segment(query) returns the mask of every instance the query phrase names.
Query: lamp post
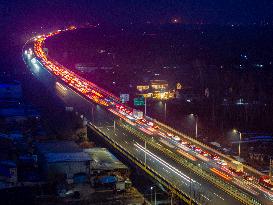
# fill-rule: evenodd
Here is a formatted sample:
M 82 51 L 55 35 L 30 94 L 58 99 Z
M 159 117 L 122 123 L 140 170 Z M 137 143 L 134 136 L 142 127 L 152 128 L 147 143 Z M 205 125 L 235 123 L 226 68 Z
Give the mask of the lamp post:
M 145 170 L 147 166 L 147 153 L 146 155 L 147 151 L 147 145 L 146 140 L 144 141 L 145 145 Z
M 145 105 L 145 110 L 144 114 L 146 115 L 147 111 L 147 100 L 145 96 L 144 99 L 145 103 L 144 101 Z
M 116 130 L 116 123 L 114 119 L 113 123 L 114 133 Z
M 195 137 L 197 140 L 198 136 L 198 115 L 196 114 L 191 114 L 189 115 L 195 118 Z
M 151 203 L 152 201 L 152 191 L 154 187 L 155 195 L 154 200 L 154 204 L 157 205 L 157 201 L 156 196 L 157 192 L 156 194 L 156 188 L 157 187 L 153 186 L 151 188 Z
M 165 100 L 164 107 L 164 119 L 166 123 L 166 116 L 167 112 L 166 114 L 167 109 L 166 111 L 167 107 L 167 102 Z
M 233 131 L 234 133 L 238 133 L 239 134 L 239 138 L 238 151 L 238 155 L 240 158 L 241 152 L 241 147 L 242 133 L 241 132 L 235 129 Z
M 151 204 L 152 202 L 152 193 L 153 187 L 151 187 Z

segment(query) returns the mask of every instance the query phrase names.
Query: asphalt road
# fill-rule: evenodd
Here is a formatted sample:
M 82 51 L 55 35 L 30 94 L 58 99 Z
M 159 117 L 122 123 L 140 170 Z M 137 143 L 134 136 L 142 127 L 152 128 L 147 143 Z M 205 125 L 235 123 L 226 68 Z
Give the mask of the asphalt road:
M 241 203 L 223 191 L 198 176 L 158 150 L 147 145 L 146 154 L 146 160 L 147 166 L 154 170 L 158 173 L 163 176 L 169 181 L 170 181 L 180 189 L 187 193 L 202 204 L 216 204 L 214 205 L 223 204 L 232 204 L 236 205 Z M 143 162 L 145 161 L 145 155 L 144 142 L 137 137 L 136 137 L 126 130 L 121 127 L 116 126 L 115 132 L 112 125 L 107 125 L 99 128 L 100 130 L 108 136 L 109 136 L 116 142 L 137 158 Z
M 207 181 L 193 173 L 192 172 L 157 149 L 147 146 L 146 157 L 147 166 L 154 170 L 161 175 L 170 181 L 180 189 L 192 196 L 192 198 L 204 204 L 232 204 L 236 205 L 241 203 L 223 191 L 219 189 Z M 69 93 L 65 94 L 64 98 L 70 98 L 74 101 L 73 104 L 75 106 L 79 105 L 83 113 L 86 114 L 87 119 L 90 119 L 97 126 L 101 127 L 100 129 L 137 158 L 143 162 L 145 161 L 145 155 L 144 142 L 121 127 L 117 127 L 114 133 L 112 123 L 113 115 L 105 110 L 101 107 L 89 102 L 78 94 L 69 89 Z M 34 75 L 38 76 L 38 78 L 42 78 L 40 68 L 35 67 L 30 63 L 29 65 L 32 70 Z M 90 115 L 90 108 L 94 109 Z M 82 105 L 82 102 L 90 105 Z M 165 146 L 161 144 L 158 146 Z M 48 72 L 44 70 L 43 72 Z

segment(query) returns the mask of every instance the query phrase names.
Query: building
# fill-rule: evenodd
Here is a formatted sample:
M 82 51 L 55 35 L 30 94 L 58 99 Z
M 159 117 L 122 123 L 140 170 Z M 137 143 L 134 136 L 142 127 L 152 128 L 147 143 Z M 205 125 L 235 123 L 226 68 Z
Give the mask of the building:
M 168 85 L 167 81 L 163 80 L 151 80 L 150 83 L 151 88 L 155 91 L 165 91 L 167 90 L 169 85 Z
M 91 173 L 106 171 L 113 171 L 126 172 L 128 171 L 128 167 L 121 162 L 105 148 L 99 148 L 95 147 L 95 148 L 84 149 L 84 152 L 88 154 L 90 158 L 91 159 L 90 164 Z
M 7 183 L 11 183 L 13 184 L 17 183 L 17 166 L 15 162 L 10 160 L 3 160 L 1 161 L 0 162 L 0 181 L 3 181 Z
M 16 81 L 7 81 L 9 82 L 4 82 L 0 83 L 0 98 L 1 100 L 6 99 L 4 100 L 13 99 L 17 99 L 17 100 L 22 98 L 22 88 L 20 82 Z
M 89 73 L 93 72 L 97 70 L 102 70 L 106 71 L 114 69 L 113 68 L 113 66 L 109 64 L 95 64 L 90 63 L 88 64 L 76 64 L 75 66 L 76 70 L 77 70 L 83 73 Z
M 138 92 L 139 90 L 139 95 L 140 95 L 146 98 L 152 98 L 158 100 L 164 100 L 173 99 L 175 96 L 175 91 L 170 90 L 169 87 L 168 82 L 164 80 L 152 80 L 148 83 L 150 84 L 146 84 L 138 85 L 137 88 Z
M 24 121 L 28 119 L 34 119 L 40 118 L 40 114 L 39 113 L 34 107 L 25 105 L 18 105 L 16 106 L 12 106 L 0 107 L 0 118 L 4 119 L 6 122 L 17 121 L 15 122 Z
M 75 67 L 77 70 L 83 73 L 89 73 L 94 71 L 100 68 L 97 66 L 97 65 L 89 63 L 90 64 L 76 64 Z
M 75 142 L 71 141 L 50 141 L 48 142 L 36 143 L 36 148 L 38 156 L 38 161 L 41 168 L 44 176 L 48 179 L 53 180 L 59 177 L 63 178 L 69 181 L 74 181 L 79 175 L 83 175 L 88 176 L 90 171 L 90 158 L 88 154 L 84 152 L 79 147 Z
M 150 86 L 148 85 L 137 85 L 137 89 L 139 92 L 143 92 L 149 90 Z

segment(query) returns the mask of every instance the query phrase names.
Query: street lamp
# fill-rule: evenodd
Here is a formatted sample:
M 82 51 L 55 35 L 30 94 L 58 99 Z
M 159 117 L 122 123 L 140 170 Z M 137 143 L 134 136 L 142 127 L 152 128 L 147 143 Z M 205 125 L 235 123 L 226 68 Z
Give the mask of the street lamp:
M 242 133 L 241 132 L 235 129 L 233 129 L 233 132 L 237 134 L 238 133 L 239 134 L 239 138 L 238 151 L 238 155 L 240 158 L 241 152 L 241 147 Z
M 189 115 L 195 118 L 195 137 L 197 140 L 198 136 L 198 115 L 196 114 L 192 114 L 194 113 L 191 114 Z
M 157 204 L 156 197 L 156 186 L 152 186 L 151 189 L 151 203 L 152 201 L 152 193 L 153 187 L 155 192 L 154 203 L 156 205 Z
M 164 109 L 164 119 L 166 123 L 166 112 L 167 106 L 167 102 L 165 100 Z

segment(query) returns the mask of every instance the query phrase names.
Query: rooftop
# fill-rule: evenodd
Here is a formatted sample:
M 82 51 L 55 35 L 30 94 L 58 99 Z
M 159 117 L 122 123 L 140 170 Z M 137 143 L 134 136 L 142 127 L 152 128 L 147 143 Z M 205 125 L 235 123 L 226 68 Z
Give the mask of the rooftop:
M 80 152 L 83 150 L 79 148 L 79 147 L 74 141 L 60 140 L 52 140 L 54 141 L 42 142 L 36 144 L 36 148 L 38 151 L 39 152 L 43 154 L 48 153 L 65 153 L 69 152 L 71 153 Z
M 60 162 L 64 162 L 73 161 L 73 162 L 78 161 L 90 161 L 90 158 L 88 154 L 82 151 L 76 143 L 72 141 L 52 141 L 48 142 L 36 143 L 36 147 L 39 153 L 43 155 L 46 161 L 50 163 Z
M 105 148 L 91 148 L 87 149 L 84 149 L 84 152 L 88 153 L 91 159 L 91 167 L 92 169 L 107 170 L 124 169 L 128 169 L 128 167 L 121 162 L 112 154 Z
M 30 117 L 39 117 L 40 115 L 38 111 L 33 108 L 27 107 L 11 107 L 7 108 L 0 108 L 0 116 L 3 117 L 17 117 L 21 116 Z
M 22 84 L 18 81 L 14 80 L 10 81 L 0 81 L 0 88 L 6 88 L 14 85 L 18 86 L 16 85 L 20 85 Z

